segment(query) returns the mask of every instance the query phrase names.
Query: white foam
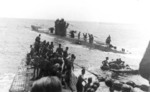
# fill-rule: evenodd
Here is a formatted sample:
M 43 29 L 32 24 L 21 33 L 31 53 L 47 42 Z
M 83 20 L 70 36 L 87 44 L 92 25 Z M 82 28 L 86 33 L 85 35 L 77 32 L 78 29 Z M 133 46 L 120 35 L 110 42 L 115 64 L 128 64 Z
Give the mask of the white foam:
M 16 74 L 11 73 L 7 73 L 5 74 L 0 74 L 0 86 L 1 92 L 9 92 L 9 88 L 10 88 L 12 82 L 15 75 Z

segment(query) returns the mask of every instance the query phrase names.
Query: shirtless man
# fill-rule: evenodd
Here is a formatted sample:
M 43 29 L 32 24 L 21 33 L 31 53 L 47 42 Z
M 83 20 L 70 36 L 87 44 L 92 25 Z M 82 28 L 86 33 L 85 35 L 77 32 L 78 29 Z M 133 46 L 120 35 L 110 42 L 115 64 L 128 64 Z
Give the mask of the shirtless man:
M 58 45 L 60 46 L 56 49 L 56 53 L 60 56 L 63 56 L 63 47 L 62 49 L 61 44 Z
M 67 58 L 69 54 L 68 51 L 69 47 L 66 47 L 65 52 L 64 50 L 63 55 L 64 59 L 66 59 Z
M 78 80 L 76 86 L 77 88 L 77 92 L 83 92 L 83 87 L 82 82 L 86 82 L 84 78 L 85 70 L 86 69 L 82 69 L 81 74 L 78 78 Z
M 106 57 L 106 60 L 102 61 L 103 66 L 108 66 L 108 59 L 110 58 Z

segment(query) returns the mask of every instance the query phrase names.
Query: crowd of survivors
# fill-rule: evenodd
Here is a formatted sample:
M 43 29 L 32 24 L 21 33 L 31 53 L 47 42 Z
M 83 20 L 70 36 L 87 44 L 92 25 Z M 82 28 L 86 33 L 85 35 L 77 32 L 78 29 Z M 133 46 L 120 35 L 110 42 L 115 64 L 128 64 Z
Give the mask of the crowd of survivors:
M 56 51 L 54 51 L 54 44 L 53 42 L 49 43 L 47 40 L 41 41 L 41 35 L 39 34 L 40 35 L 36 37 L 35 42 L 34 44 L 30 46 L 31 50 L 30 51 L 27 55 L 27 60 L 26 64 L 32 66 L 33 66 L 34 71 L 33 72 L 33 78 L 30 80 L 35 80 L 32 86 L 31 91 L 32 92 L 62 92 L 62 87 L 65 88 L 69 87 L 72 91 L 73 92 L 74 92 L 71 88 L 71 80 L 72 74 L 74 70 L 74 62 L 76 58 L 77 57 L 73 54 L 68 53 L 69 47 L 66 47 L 64 51 L 60 43 L 57 49 L 56 47 Z M 133 82 L 131 81 L 125 82 L 121 82 L 117 80 L 113 79 L 109 77 L 104 78 L 100 76 L 96 76 L 98 80 L 99 81 L 93 81 L 91 77 L 88 78 L 88 79 L 84 77 L 85 75 L 86 69 L 82 67 L 81 74 L 78 76 L 76 86 L 77 92 L 96 92 L 97 90 L 100 86 L 100 82 L 104 82 L 105 83 L 107 87 L 109 87 L 110 92 L 114 92 L 115 90 L 123 92 L 133 92 L 133 88 L 136 87 L 138 87 L 142 89 L 142 87 L 137 85 Z M 108 58 L 107 57 L 105 61 L 102 62 L 105 64 L 107 62 Z M 83 82 L 85 82 L 85 85 L 83 85 Z
M 34 44 L 30 46 L 31 50 L 30 51 L 27 55 L 27 65 L 28 65 L 32 66 L 34 70 L 33 71 L 33 78 L 30 80 L 36 80 L 41 78 L 45 78 L 47 76 L 52 76 L 48 78 L 46 79 L 48 79 L 54 76 L 58 77 L 56 78 L 53 79 L 57 79 L 57 78 L 61 81 L 61 83 L 64 87 L 65 88 L 70 87 L 71 90 L 70 80 L 72 76 L 72 72 L 74 71 L 74 61 L 76 58 L 77 57 L 73 54 L 68 53 L 69 47 L 66 47 L 64 51 L 60 43 L 57 49 L 56 47 L 56 51 L 54 51 L 54 43 L 52 42 L 50 43 L 45 40 L 43 41 L 41 41 L 41 35 L 39 34 L 40 35 L 36 37 L 35 42 Z M 82 73 L 78 78 L 77 84 L 76 87 L 78 92 L 83 92 L 83 86 L 81 86 L 83 81 L 85 81 L 83 77 L 85 73 L 85 69 L 82 69 Z M 87 89 L 92 86 L 89 86 L 91 79 L 88 79 L 89 82 L 85 85 L 86 89 L 84 92 L 92 92 Z M 36 85 L 36 83 L 33 84 Z M 93 87 L 95 87 L 94 85 Z M 97 86 L 96 88 L 98 88 Z M 33 92 L 35 92 L 34 90 Z M 95 90 L 96 92 L 96 89 Z
M 62 82 L 65 78 L 66 84 L 67 82 L 68 84 L 69 78 L 71 75 L 71 71 L 74 67 L 73 68 L 73 63 L 75 59 L 76 58 L 74 54 L 71 54 L 69 57 L 68 49 L 69 49 L 67 46 L 65 50 L 62 50 L 64 49 L 60 46 L 62 45 L 60 43 L 59 46 L 56 50 L 55 52 L 54 50 L 54 46 L 53 42 L 50 43 L 45 40 L 43 41 L 40 40 L 40 35 L 41 37 L 40 33 L 38 37 L 36 37 L 35 42 L 33 46 L 32 45 L 30 46 L 31 50 L 30 53 L 27 54 L 27 65 L 32 65 L 34 68 L 34 74 L 32 79 L 41 78 L 43 76 L 47 76 L 51 75 L 56 76 L 62 80 Z M 64 79 L 64 73 L 66 76 Z

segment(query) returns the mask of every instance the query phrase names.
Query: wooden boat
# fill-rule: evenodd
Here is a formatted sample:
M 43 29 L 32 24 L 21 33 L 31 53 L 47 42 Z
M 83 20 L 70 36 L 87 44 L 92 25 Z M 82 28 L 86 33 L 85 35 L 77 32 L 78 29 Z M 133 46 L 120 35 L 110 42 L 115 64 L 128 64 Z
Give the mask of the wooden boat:
M 100 68 L 104 71 L 110 70 L 111 69 L 107 66 L 101 66 Z
M 101 70 L 106 71 L 112 71 L 112 72 L 116 73 L 120 74 L 118 73 L 131 74 L 139 74 L 139 72 L 140 71 L 131 69 L 129 65 L 121 64 L 123 61 L 112 61 L 114 62 L 109 62 L 108 65 L 102 65 L 101 68 L 100 66 Z
M 114 69 L 109 70 L 114 72 L 115 73 L 116 73 L 120 74 L 118 73 L 129 74 L 133 74 L 134 75 L 139 74 L 139 70 L 127 69 L 118 69 L 120 70 Z
M 139 74 L 139 70 L 134 70 L 129 68 L 119 69 L 114 69 L 107 66 L 101 66 L 100 68 L 104 71 L 111 71 L 115 73 L 119 73 L 117 74 L 121 73 L 126 74 L 135 74 L 133 75 L 138 74 Z
M 32 67 L 25 65 L 26 60 L 24 59 L 21 63 L 20 68 L 19 66 L 18 71 L 15 76 L 12 83 L 10 88 L 9 91 L 10 92 L 30 92 L 32 85 L 33 81 L 29 79 L 31 79 L 33 75 L 33 69 L 30 68 Z M 71 91 L 76 92 L 77 92 L 76 88 L 77 78 L 74 74 L 75 73 L 72 73 L 72 77 L 70 78 L 71 80 L 70 85 L 71 83 L 71 89 L 69 87 L 65 89 L 64 88 L 62 92 L 73 92 Z M 72 91 L 70 90 L 72 89 Z
M 33 27 L 32 28 L 33 24 L 31 27 L 32 31 L 39 32 L 37 33 L 42 33 L 58 38 L 56 39 L 60 39 L 68 41 L 74 44 L 76 44 L 84 46 L 91 49 L 96 49 L 106 52 L 110 52 L 124 54 L 129 54 L 129 52 L 127 52 L 115 49 L 111 48 L 108 47 L 105 43 L 94 40 L 94 43 L 92 44 L 87 41 L 85 41 L 82 39 L 78 40 L 77 38 L 73 38 L 69 37 L 69 35 L 70 37 L 69 32 L 66 37 L 59 36 L 54 34 L 51 34 L 49 29 L 43 29 L 35 26 Z

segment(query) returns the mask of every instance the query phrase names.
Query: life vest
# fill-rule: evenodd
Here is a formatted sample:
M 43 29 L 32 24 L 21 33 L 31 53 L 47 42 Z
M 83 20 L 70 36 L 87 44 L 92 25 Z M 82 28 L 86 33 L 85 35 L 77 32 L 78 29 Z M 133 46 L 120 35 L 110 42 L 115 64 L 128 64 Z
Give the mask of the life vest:
M 131 92 L 131 88 L 132 90 L 131 86 L 127 85 L 128 84 L 123 84 L 122 86 L 122 90 L 121 88 L 122 92 Z
M 113 88 L 118 91 L 121 91 L 122 87 L 122 85 L 119 81 L 115 81 L 113 84 Z

